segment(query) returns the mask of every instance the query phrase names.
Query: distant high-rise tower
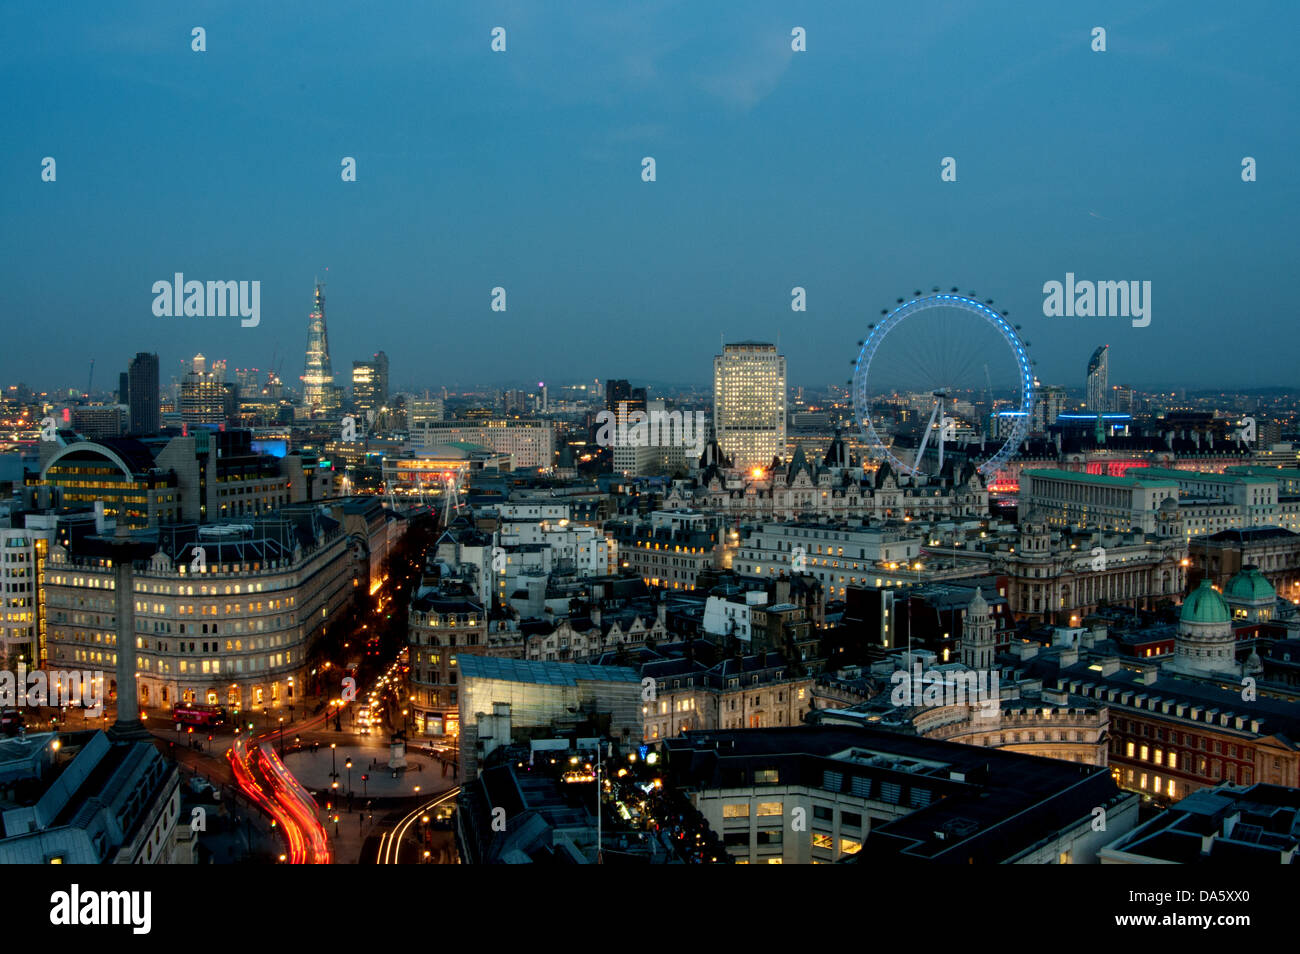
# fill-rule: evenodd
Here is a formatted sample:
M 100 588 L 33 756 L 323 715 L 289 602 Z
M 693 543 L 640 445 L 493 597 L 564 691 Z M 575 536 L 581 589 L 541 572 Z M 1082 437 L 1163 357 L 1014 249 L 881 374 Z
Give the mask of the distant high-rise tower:
M 1031 432 L 1036 433 L 1044 433 L 1052 425 L 1056 423 L 1058 417 L 1068 409 L 1066 388 L 1054 386 L 1043 386 L 1035 379 L 1034 396 L 1034 404 L 1031 422 Z
M 714 407 L 714 423 L 716 438 L 723 451 L 733 459 L 735 466 L 742 469 L 767 468 L 775 457 L 784 457 L 786 449 L 786 360 L 771 343 L 741 342 L 724 345 L 723 354 L 715 356 Z
M 1107 412 L 1110 393 L 1108 382 L 1108 345 L 1102 345 L 1095 350 L 1088 364 L 1086 380 L 1086 395 L 1087 409 L 1092 412 Z
M 225 424 L 228 418 L 227 393 L 224 383 L 216 372 L 207 370 L 207 361 L 201 353 L 196 355 L 191 364 L 193 370 L 186 374 L 180 385 L 180 406 L 183 424 L 193 427 L 198 426 L 215 427 Z
M 336 398 L 332 368 L 329 352 L 325 313 L 325 300 L 322 283 L 316 282 L 314 304 L 309 319 L 309 334 L 304 373 L 302 377 L 304 389 L 303 405 L 312 413 L 328 413 Z
M 160 428 L 159 358 L 156 353 L 139 352 L 131 362 L 127 374 L 127 394 L 122 396 L 122 403 L 127 403 L 129 408 L 130 433 L 137 436 L 147 436 L 156 435 Z
M 1110 390 L 1110 411 L 1131 415 L 1134 411 L 1134 399 L 1135 393 L 1132 387 L 1125 385 L 1114 385 Z
M 617 411 L 619 401 L 627 401 L 631 399 L 631 385 L 626 379 L 607 379 L 605 387 L 605 406 L 607 410 Z
M 378 411 L 387 405 L 388 397 L 388 360 L 386 354 L 381 351 L 376 353 L 370 361 L 354 361 L 352 375 L 353 401 L 361 412 Z

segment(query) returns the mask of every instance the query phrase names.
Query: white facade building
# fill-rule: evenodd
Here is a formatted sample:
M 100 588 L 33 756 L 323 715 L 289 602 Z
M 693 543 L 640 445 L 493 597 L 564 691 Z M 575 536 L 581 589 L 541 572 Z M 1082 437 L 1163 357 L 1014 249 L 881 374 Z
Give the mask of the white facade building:
M 0 529 L 0 664 L 11 669 L 21 659 L 30 669 L 39 661 L 38 628 L 38 560 L 43 559 L 48 542 L 39 536 L 39 532 L 26 529 Z
M 786 452 L 786 361 L 772 343 L 741 342 L 724 346 L 722 354 L 714 357 L 714 424 L 717 442 L 739 469 L 768 468 L 774 457 L 783 457 Z
M 731 567 L 742 575 L 773 577 L 801 573 L 813 576 L 823 585 L 828 598 L 842 598 L 848 586 L 870 583 L 879 577 L 881 568 L 891 565 L 906 567 L 921 554 L 922 538 L 908 531 L 854 527 L 834 527 L 818 523 L 766 523 L 741 540 Z
M 430 452 L 446 444 L 467 443 L 479 445 L 498 453 L 511 455 L 513 470 L 548 470 L 553 467 L 555 454 L 554 426 L 548 421 L 499 419 L 480 421 L 446 421 L 426 420 L 413 423 L 410 429 L 412 448 L 418 452 Z

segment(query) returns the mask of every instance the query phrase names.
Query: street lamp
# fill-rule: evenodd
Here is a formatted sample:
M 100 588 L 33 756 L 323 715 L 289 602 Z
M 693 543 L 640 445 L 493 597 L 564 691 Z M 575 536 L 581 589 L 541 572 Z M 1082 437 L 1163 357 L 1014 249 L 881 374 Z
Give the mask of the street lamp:
M 349 757 L 345 762 L 345 766 L 348 771 L 348 793 L 350 797 L 352 793 L 351 779 L 352 761 Z

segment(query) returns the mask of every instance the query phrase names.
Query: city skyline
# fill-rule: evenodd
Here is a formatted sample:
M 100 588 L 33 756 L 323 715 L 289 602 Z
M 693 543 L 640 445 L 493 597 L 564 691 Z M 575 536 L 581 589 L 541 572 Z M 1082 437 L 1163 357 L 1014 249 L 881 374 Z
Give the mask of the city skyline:
M 0 41 L 8 136 L 0 150 L 0 317 L 0 864 L 21 864 L 20 925 L 87 926 L 180 940 L 203 918 L 249 938 L 267 918 L 296 932 L 311 885 L 279 865 L 625 865 L 837 864 L 905 878 L 929 864 L 1185 866 L 1176 892 L 1147 884 L 1143 868 L 1011 925 L 1027 938 L 1052 919 L 1091 926 L 1284 927 L 1283 907 L 1250 887 L 1300 856 L 1300 405 L 1286 292 L 1295 265 L 1297 100 L 1292 45 L 1300 7 L 1227 9 L 1204 0 L 1076 5 L 930 0 L 913 5 L 597 3 L 263 7 L 123 5 L 15 8 Z M 284 909 L 252 922 L 214 912 L 231 864 Z M 333 935 L 428 921 L 362 895 L 331 917 Z M 478 927 L 485 912 L 532 913 L 495 895 L 449 918 Z M 947 893 L 986 914 L 1006 885 Z
M 395 382 L 584 379 L 594 371 L 666 380 L 699 363 L 687 380 L 705 381 L 714 340 L 782 339 L 792 382 L 829 385 L 879 309 L 914 287 L 956 283 L 992 298 L 1026 329 L 1041 380 L 1067 384 L 1077 377 L 1076 338 L 1113 345 L 1112 377 L 1140 387 L 1287 385 L 1285 354 L 1251 342 L 1282 331 L 1296 195 L 1286 164 L 1293 134 L 1273 117 L 1294 113 L 1295 88 L 1285 83 L 1286 31 L 1260 9 L 1219 22 L 1208 5 L 1181 6 L 1174 26 L 1154 8 L 1132 14 L 1116 6 L 1106 53 L 1089 50 L 1087 25 L 1068 12 L 999 6 L 955 13 L 945 30 L 920 29 L 902 10 L 866 14 L 836 7 L 799 16 L 809 48 L 791 51 L 789 11 L 763 3 L 745 18 L 695 10 L 685 32 L 668 4 L 639 19 L 611 12 L 605 22 L 566 12 L 543 17 L 505 7 L 484 14 L 395 12 L 383 35 L 350 36 L 335 17 L 305 24 L 278 10 L 208 16 L 208 51 L 192 52 L 185 15 L 127 10 L 113 27 L 57 11 L 22 11 L 5 41 L 3 77 L 15 92 L 10 141 L 28 145 L 0 156 L 8 202 L 0 308 L 14 320 L 0 376 L 76 384 L 91 360 L 119 363 L 140 348 L 159 351 L 164 370 L 185 354 L 222 351 L 234 367 L 266 367 L 273 355 L 299 354 L 311 276 L 329 271 L 334 358 L 343 362 L 388 350 Z M 254 328 L 221 318 L 157 318 L 150 309 L 152 283 L 179 271 L 200 280 L 261 281 L 262 318 Z M 1068 274 L 1091 280 L 1151 281 L 1151 322 L 1044 316 L 1044 285 Z M 506 52 L 489 51 L 488 14 L 515 25 Z M 20 37 L 54 31 L 62 42 L 37 54 Z M 791 312 L 792 288 L 806 289 L 807 312 Z M 1242 181 L 1243 156 L 1258 161 L 1258 181 Z M 42 156 L 57 160 L 57 180 L 42 182 Z M 641 180 L 644 156 L 657 159 L 657 181 Z M 84 318 L 85 288 L 95 288 L 95 320 Z M 956 158 L 956 181 L 941 180 L 943 158 Z M 134 103 L 105 127 L 108 103 Z M 495 287 L 507 290 L 507 311 L 491 310 Z M 335 57 L 357 64 L 356 73 L 335 76 Z M 342 180 L 343 159 L 356 160 L 356 182 Z M 621 345 L 592 328 L 618 326 Z M 91 92 L 63 103 L 69 85 Z M 416 96 L 431 82 L 445 97 Z M 66 109 L 41 109 L 52 94 Z

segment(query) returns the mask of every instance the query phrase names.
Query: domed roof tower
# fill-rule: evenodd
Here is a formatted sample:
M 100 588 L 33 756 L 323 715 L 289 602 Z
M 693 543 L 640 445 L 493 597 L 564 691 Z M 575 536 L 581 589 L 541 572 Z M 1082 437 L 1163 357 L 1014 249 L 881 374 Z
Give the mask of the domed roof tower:
M 1271 619 L 1276 606 L 1277 594 L 1274 588 L 1256 566 L 1247 564 L 1239 572 L 1233 576 L 1225 588 L 1224 599 L 1229 608 L 1232 618 L 1258 622 Z
M 1236 641 L 1232 628 L 1229 606 L 1208 580 L 1202 580 L 1199 586 L 1189 594 L 1182 607 L 1175 642 L 1175 656 L 1171 663 L 1172 668 L 1191 674 L 1238 673 L 1235 655 Z

